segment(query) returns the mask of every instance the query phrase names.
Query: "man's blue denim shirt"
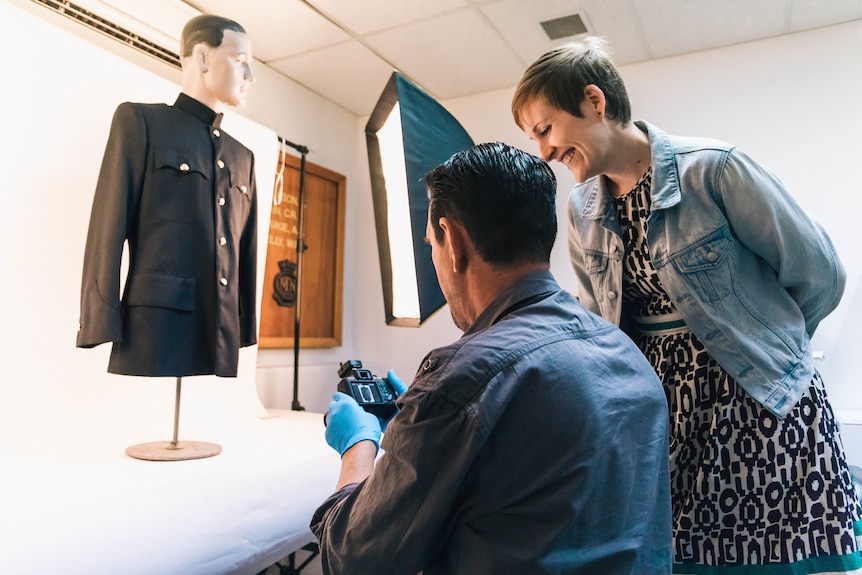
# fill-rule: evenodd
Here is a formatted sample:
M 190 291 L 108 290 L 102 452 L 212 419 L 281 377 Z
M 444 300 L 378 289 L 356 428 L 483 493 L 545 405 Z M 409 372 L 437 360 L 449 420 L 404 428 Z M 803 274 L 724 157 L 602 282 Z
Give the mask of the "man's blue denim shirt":
M 494 300 L 457 342 L 428 353 L 408 391 L 399 399 L 400 413 L 390 422 L 381 444 L 383 451 L 370 478 L 341 488 L 318 509 L 310 525 L 319 539 L 324 572 L 380 575 L 497 574 L 565 574 L 650 575 L 670 573 L 672 544 L 668 450 L 668 416 L 666 398 L 654 370 L 628 336 L 608 322 L 586 310 L 546 272 L 526 276 Z

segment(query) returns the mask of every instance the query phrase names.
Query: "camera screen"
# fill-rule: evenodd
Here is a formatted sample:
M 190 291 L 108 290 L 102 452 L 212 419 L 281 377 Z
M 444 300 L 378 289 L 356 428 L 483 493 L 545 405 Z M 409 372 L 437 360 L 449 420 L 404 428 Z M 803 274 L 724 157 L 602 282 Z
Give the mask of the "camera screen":
M 352 384 L 354 391 L 354 396 L 359 403 L 380 403 L 380 398 L 379 391 L 376 385 L 372 384 L 357 384 Z

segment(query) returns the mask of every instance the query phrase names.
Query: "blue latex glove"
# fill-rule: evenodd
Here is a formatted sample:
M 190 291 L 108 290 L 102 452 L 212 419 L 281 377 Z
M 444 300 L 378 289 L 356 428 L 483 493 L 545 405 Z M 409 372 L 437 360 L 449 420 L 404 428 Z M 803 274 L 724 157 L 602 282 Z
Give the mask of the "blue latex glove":
M 403 394 L 407 389 L 408 387 L 392 369 L 389 369 L 386 379 L 392 387 L 395 394 L 396 398 Z M 380 422 L 381 431 L 385 431 L 388 424 L 395 416 L 398 412 L 397 410 L 387 418 L 378 418 Z
M 377 417 L 367 412 L 350 396 L 340 392 L 336 392 L 329 406 L 325 436 L 327 443 L 341 455 L 352 446 L 360 441 L 367 440 L 373 441 L 378 449 L 382 430 Z
M 409 388 L 400 378 L 393 369 L 389 369 L 387 376 L 387 379 L 392 386 L 395 392 L 396 397 L 401 395 Z

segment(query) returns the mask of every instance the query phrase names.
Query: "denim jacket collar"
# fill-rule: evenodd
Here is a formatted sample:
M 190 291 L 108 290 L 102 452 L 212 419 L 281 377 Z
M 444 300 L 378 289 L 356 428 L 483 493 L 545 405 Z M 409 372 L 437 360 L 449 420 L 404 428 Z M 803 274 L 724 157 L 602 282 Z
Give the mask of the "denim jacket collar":
M 653 173 L 661 173 L 665 176 L 659 181 L 653 180 L 653 187 L 651 191 L 651 201 L 652 209 L 656 210 L 665 209 L 679 203 L 681 198 L 678 173 L 675 164 L 673 147 L 667 134 L 656 127 L 643 120 L 635 120 L 634 124 L 648 135 L 652 158 L 651 163 Z M 586 194 L 581 216 L 586 219 L 600 219 L 604 221 L 611 217 L 615 216 L 615 210 L 612 204 L 607 188 L 606 180 L 603 176 L 593 177 L 593 185 Z
M 664 176 L 658 181 L 653 177 L 653 187 L 651 191 L 651 205 L 653 210 L 664 209 L 677 204 L 681 200 L 679 175 L 675 161 L 674 149 L 667 134 L 656 127 L 643 120 L 635 120 L 634 123 L 638 128 L 647 133 L 649 139 L 652 159 L 652 174 L 660 173 Z

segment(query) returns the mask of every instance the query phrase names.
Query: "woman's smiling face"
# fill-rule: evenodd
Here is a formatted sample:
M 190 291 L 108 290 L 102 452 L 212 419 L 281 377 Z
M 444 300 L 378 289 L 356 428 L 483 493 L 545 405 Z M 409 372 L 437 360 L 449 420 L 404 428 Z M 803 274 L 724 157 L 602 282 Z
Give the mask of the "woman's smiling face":
M 610 127 L 602 114 L 604 101 L 596 102 L 587 97 L 581 102 L 581 111 L 584 117 L 576 116 L 552 105 L 544 98 L 539 97 L 526 103 L 521 110 L 521 125 L 525 134 L 538 144 L 541 157 L 549 162 L 555 160 L 565 165 L 579 183 L 603 173 Z

